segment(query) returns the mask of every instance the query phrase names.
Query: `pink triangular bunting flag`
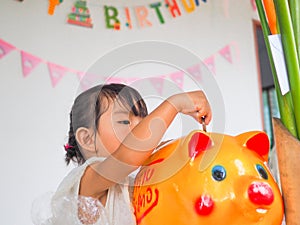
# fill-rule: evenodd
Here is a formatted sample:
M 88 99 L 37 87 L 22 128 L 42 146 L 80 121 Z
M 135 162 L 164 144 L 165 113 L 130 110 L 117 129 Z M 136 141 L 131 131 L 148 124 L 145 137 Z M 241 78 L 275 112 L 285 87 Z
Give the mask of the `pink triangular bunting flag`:
M 228 45 L 226 46 L 219 51 L 219 54 L 225 58 L 228 62 L 232 63 L 232 57 L 230 47 L 230 45 Z
M 0 59 L 2 58 L 10 52 L 10 51 L 15 49 L 15 47 L 10 44 L 6 42 L 1 39 L 0 40 Z
M 77 71 L 76 73 L 79 80 L 79 81 L 82 80 L 85 75 L 85 72 Z
M 107 77 L 105 81 L 107 83 L 121 83 L 125 84 L 126 83 L 126 79 L 115 77 Z
M 216 74 L 215 63 L 215 56 L 213 55 L 208 58 L 204 60 L 205 65 L 206 65 L 211 72 L 213 72 L 213 74 Z
M 131 78 L 126 78 L 125 80 L 126 84 L 131 84 L 138 80 L 139 80 L 141 79 L 137 77 L 133 77 Z
M 55 87 L 58 83 L 68 70 L 68 69 L 62 66 L 52 63 L 48 63 L 48 65 L 51 81 L 53 87 Z
M 163 87 L 164 79 L 160 77 L 153 77 L 149 78 L 149 79 L 153 86 L 160 95 L 161 96 L 163 91 Z
M 80 86 L 83 91 L 84 91 L 94 86 L 99 84 L 100 83 L 104 82 L 104 79 L 101 75 L 92 73 L 78 72 L 77 71 L 77 76 L 80 81 Z
M 21 51 L 22 66 L 23 76 L 26 77 L 30 74 L 33 69 L 41 62 L 41 59 L 37 57 L 23 51 Z
M 79 80 L 80 88 L 84 91 L 86 91 L 89 87 L 89 83 L 85 78 L 84 80 L 86 73 L 84 72 L 78 71 L 76 72 L 77 76 L 78 80 Z
M 202 80 L 202 75 L 201 68 L 200 64 L 197 64 L 191 67 L 187 68 L 187 70 L 189 73 L 196 81 L 201 82 Z
M 183 71 L 180 71 L 170 74 L 170 78 L 182 89 L 183 89 L 184 73 Z
M 79 72 L 78 71 L 77 75 L 80 80 L 80 86 L 83 91 L 85 91 L 95 85 L 99 77 L 97 76 L 99 75 L 89 73 Z
M 251 2 L 252 8 L 255 12 L 257 10 L 256 5 L 256 4 L 255 0 L 250 0 Z

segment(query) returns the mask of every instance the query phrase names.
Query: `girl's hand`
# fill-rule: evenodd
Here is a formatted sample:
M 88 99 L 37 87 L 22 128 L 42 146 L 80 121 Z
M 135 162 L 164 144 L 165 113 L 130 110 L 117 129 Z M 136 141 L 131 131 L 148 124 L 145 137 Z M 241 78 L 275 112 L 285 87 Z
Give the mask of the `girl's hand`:
M 202 122 L 201 118 L 204 117 L 205 119 L 205 124 L 209 124 L 210 120 L 211 122 L 212 114 L 211 109 L 208 101 L 203 91 L 191 91 L 193 92 L 188 92 L 177 94 L 172 96 L 167 99 L 176 109 L 177 111 L 187 115 L 191 116 L 199 122 L 201 123 Z

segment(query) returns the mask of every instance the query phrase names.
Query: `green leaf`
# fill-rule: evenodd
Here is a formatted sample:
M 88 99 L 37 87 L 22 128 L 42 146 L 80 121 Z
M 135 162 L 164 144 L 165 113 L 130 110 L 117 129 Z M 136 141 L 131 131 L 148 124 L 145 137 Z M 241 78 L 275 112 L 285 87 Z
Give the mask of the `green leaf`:
M 295 40 L 297 50 L 298 60 L 299 62 L 300 60 L 300 1 L 298 0 L 289 0 L 289 5 L 293 27 Z
M 292 98 L 293 105 L 294 109 L 294 114 L 296 123 L 296 127 L 298 132 L 298 139 L 300 139 L 300 75 L 299 62 L 293 26 L 290 13 L 288 0 L 274 0 L 274 3 L 278 20 L 281 36 L 282 43 L 288 75 Z M 298 1 L 300 0 L 295 0 Z
M 290 92 L 286 94 L 283 96 L 281 93 L 276 71 L 273 58 L 272 55 L 269 41 L 268 37 L 270 34 L 270 30 L 267 21 L 262 2 L 261 0 L 256 0 L 256 3 L 260 20 L 261 22 L 263 33 L 267 51 L 269 57 L 270 65 L 274 81 L 275 88 L 278 102 L 279 109 L 281 120 L 284 125 L 289 131 L 293 136 L 297 137 L 297 132 L 294 113 L 293 110 L 293 105 L 292 101 L 291 94 Z

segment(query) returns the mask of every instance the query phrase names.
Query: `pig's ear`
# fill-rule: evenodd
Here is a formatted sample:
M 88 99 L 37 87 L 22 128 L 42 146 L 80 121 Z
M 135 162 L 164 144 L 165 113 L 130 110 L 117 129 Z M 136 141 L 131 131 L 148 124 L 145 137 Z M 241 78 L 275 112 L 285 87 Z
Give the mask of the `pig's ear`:
M 268 160 L 268 157 L 270 145 L 269 139 L 266 133 L 261 131 L 253 131 L 249 132 L 243 133 L 237 136 L 236 137 L 236 138 L 241 145 L 248 148 L 249 149 L 256 152 L 258 154 L 266 161 Z
M 212 143 L 212 141 L 210 137 L 207 133 L 201 131 L 197 131 L 189 135 L 188 149 L 189 157 L 193 158 L 197 156 L 200 152 L 204 151 L 211 147 Z

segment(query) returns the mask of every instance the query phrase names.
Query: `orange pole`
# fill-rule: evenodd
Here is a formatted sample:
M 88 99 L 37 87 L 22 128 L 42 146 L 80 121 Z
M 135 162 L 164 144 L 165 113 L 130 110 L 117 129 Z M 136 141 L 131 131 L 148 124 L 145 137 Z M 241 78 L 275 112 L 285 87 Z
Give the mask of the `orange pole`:
M 263 0 L 263 2 L 269 25 L 270 30 L 272 34 L 276 34 L 278 33 L 277 28 L 277 24 L 276 13 L 274 4 L 273 0 Z

